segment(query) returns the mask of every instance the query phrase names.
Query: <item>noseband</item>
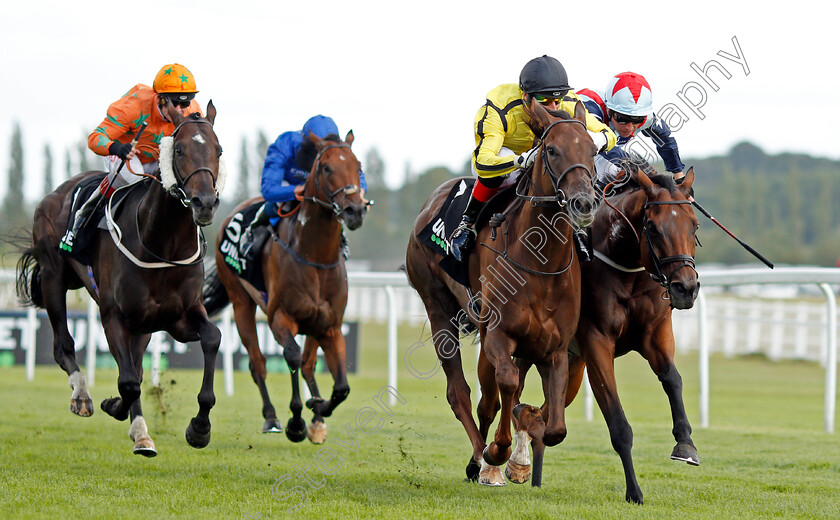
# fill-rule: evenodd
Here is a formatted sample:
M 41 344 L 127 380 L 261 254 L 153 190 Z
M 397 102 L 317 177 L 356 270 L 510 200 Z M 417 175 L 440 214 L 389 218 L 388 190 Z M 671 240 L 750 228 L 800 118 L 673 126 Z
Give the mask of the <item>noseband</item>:
M 529 201 L 532 206 L 552 206 L 555 202 L 562 208 L 566 207 L 569 201 L 564 191 L 560 188 L 560 184 L 568 173 L 574 169 L 581 168 L 585 170 L 590 180 L 592 179 L 592 174 L 588 167 L 581 163 L 576 163 L 569 166 L 558 175 L 553 170 L 547 156 L 546 147 L 546 138 L 553 127 L 561 123 L 576 123 L 582 125 L 586 130 L 586 124 L 576 119 L 562 119 L 554 122 L 545 129 L 541 137 L 540 153 L 542 158 L 543 166 L 543 174 L 548 173 L 553 182 L 555 193 L 553 196 L 531 196 L 517 192 L 516 197 Z
M 648 221 L 647 210 L 650 206 L 657 205 L 676 205 L 691 204 L 690 200 L 681 200 L 677 201 L 647 201 L 643 209 L 645 214 L 642 227 L 648 247 L 650 255 L 656 274 L 649 273 L 652 279 L 667 290 L 662 299 L 667 299 L 666 297 L 670 288 L 671 280 L 676 272 L 683 267 L 689 267 L 697 273 L 695 265 L 695 259 L 689 255 L 675 255 L 662 258 L 659 258 L 655 251 L 647 225 Z M 669 276 L 665 275 L 661 269 L 664 264 L 680 262 L 671 272 Z
M 175 161 L 173 156 L 173 169 L 177 185 L 170 190 L 170 194 L 180 201 L 184 207 L 190 207 L 190 202 L 184 190 L 184 188 L 192 176 L 200 172 L 207 172 L 210 174 L 214 190 L 216 191 L 216 197 L 219 198 L 219 193 L 216 187 L 216 176 L 211 168 L 203 166 L 195 169 L 188 175 L 184 179 L 178 170 L 177 161 Z M 201 119 L 190 119 L 180 123 L 171 135 L 175 138 L 183 126 L 191 123 L 198 124 L 207 124 L 212 126 L 211 122 Z
M 317 153 L 314 165 L 315 176 L 314 180 L 316 195 L 309 197 L 303 197 L 304 200 L 308 200 L 315 203 L 324 208 L 332 211 L 336 217 L 340 217 L 342 212 L 342 207 L 335 201 L 335 197 L 340 194 L 348 195 L 359 192 L 359 186 L 353 185 L 347 185 L 330 192 L 326 192 L 326 200 L 319 198 L 324 192 L 319 181 L 321 174 L 321 156 L 328 150 L 335 148 L 345 148 L 350 149 L 349 145 L 342 143 L 327 146 Z

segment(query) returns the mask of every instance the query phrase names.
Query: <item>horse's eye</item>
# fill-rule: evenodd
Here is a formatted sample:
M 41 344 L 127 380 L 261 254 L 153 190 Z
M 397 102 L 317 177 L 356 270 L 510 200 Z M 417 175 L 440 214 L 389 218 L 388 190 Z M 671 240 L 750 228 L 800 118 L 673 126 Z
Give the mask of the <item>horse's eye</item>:
M 658 235 L 659 233 L 654 223 L 650 222 L 647 225 L 647 231 L 652 234 L 654 235 Z
M 174 153 L 178 156 L 182 156 L 183 154 L 183 149 L 180 145 L 176 145 L 174 148 Z
M 222 156 L 223 150 L 221 146 L 218 146 L 217 149 L 217 153 L 220 158 Z

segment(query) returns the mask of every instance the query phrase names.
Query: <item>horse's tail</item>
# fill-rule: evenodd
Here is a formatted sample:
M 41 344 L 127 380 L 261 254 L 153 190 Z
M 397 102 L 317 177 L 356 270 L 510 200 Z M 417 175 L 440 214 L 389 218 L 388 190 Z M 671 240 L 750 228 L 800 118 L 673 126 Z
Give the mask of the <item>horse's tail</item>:
M 203 289 L 203 304 L 209 316 L 213 316 L 222 310 L 230 301 L 229 296 L 219 277 L 215 261 L 212 261 L 205 264 L 205 273 Z
M 24 306 L 32 306 L 44 308 L 44 303 L 40 279 L 41 267 L 31 249 L 25 249 L 17 263 L 16 272 L 17 270 L 16 292 L 19 302 Z

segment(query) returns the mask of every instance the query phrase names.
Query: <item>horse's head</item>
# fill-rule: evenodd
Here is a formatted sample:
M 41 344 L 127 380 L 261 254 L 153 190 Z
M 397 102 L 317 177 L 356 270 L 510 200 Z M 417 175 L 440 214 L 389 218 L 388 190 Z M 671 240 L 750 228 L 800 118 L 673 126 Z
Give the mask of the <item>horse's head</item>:
M 160 159 L 161 181 L 165 190 L 181 201 L 184 206 L 191 209 L 194 222 L 200 226 L 206 226 L 212 223 L 220 202 L 219 195 L 224 186 L 225 178 L 224 163 L 221 158 L 222 149 L 212 126 L 217 112 L 211 100 L 207 106 L 207 115 L 204 119 L 198 114 L 181 116 L 174 110 L 170 110 L 175 130 L 171 136 L 163 138 L 160 145 Z
M 694 260 L 698 223 L 689 198 L 694 176 L 693 168 L 690 168 L 681 184 L 675 184 L 670 176 L 663 175 L 652 177 L 637 169 L 632 176 L 645 193 L 646 200 L 641 211 L 644 213 L 642 230 L 644 237 L 640 242 L 642 261 L 648 271 L 667 291 L 671 301 L 671 306 L 678 309 L 687 309 L 692 307 L 699 291 L 699 283 Z
M 575 226 L 586 227 L 592 223 L 596 202 L 592 176 L 595 170 L 594 156 L 597 152 L 594 143 L 587 132 L 586 121 L 586 111 L 583 104 L 578 101 L 575 106 L 575 113 L 573 118 L 563 111 L 548 111 L 531 96 L 531 102 L 525 109 L 529 125 L 536 135 L 541 135 L 541 146 L 533 166 L 532 180 L 536 188 L 546 194 L 553 194 L 561 207 L 565 208 Z
M 355 138 L 351 129 L 343 142 L 328 138 L 322 139 L 311 132 L 308 137 L 317 150 L 317 155 L 304 189 L 304 198 L 332 211 L 340 221 L 344 221 L 349 229 L 354 230 L 361 226 L 367 211 L 367 204 L 362 197 L 360 182 L 361 165 L 350 148 Z

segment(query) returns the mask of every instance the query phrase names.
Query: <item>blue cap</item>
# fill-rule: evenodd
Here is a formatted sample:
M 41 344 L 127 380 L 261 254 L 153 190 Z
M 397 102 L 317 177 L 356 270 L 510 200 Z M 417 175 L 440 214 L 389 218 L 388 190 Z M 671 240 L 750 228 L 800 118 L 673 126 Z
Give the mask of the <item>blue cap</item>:
M 338 135 L 338 128 L 332 118 L 321 115 L 316 115 L 308 120 L 304 125 L 302 131 L 303 136 L 307 137 L 311 131 L 313 133 L 319 138 L 323 138 L 330 134 L 334 134 Z

